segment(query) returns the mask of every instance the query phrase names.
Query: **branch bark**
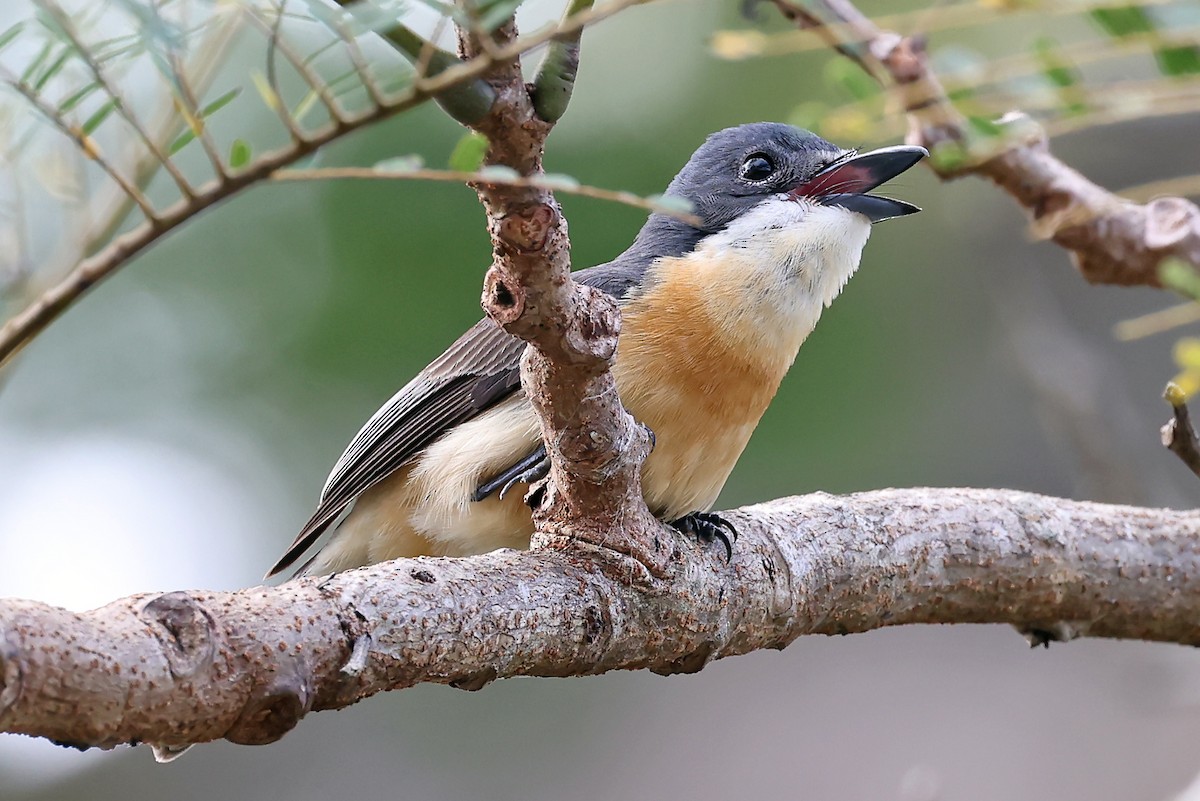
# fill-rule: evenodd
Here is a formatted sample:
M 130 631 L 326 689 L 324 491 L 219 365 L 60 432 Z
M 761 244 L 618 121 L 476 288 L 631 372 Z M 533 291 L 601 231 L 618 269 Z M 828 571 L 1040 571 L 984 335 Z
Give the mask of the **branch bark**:
M 633 556 L 642 569 L 660 577 L 671 557 L 664 528 L 650 513 L 641 494 L 640 468 L 651 447 L 650 433 L 623 409 L 611 371 L 620 327 L 620 312 L 614 298 L 572 280 L 567 223 L 552 192 L 535 184 L 498 184 L 474 183 L 487 215 L 494 259 L 485 277 L 481 305 L 491 319 L 529 344 L 522 362 L 522 385 L 541 421 L 542 439 L 551 463 L 550 475 L 529 492 L 536 531 L 535 540 L 548 547 L 577 548 L 583 543 Z M 524 177 L 541 175 L 545 142 L 555 122 L 539 116 L 535 106 L 536 86 L 525 83 L 518 59 L 496 63 L 486 76 L 497 95 L 489 114 L 471 127 L 489 139 L 484 164 L 506 166 Z M 490 35 L 459 29 L 459 55 L 468 60 L 517 40 L 516 24 L 511 20 Z M 569 95 L 554 106 L 561 115 Z M 578 67 L 577 51 L 569 72 Z
M 881 30 L 848 0 L 772 0 L 784 15 L 804 28 L 808 27 L 882 83 L 890 83 L 909 119 L 908 143 L 923 145 L 935 156 L 928 162 L 944 181 L 972 173 L 989 179 L 1012 196 L 1030 216 L 1034 232 L 1069 250 L 1079 271 L 1089 283 L 1161 286 L 1158 267 L 1166 258 L 1177 258 L 1200 270 L 1200 207 L 1180 197 L 1162 197 L 1140 205 L 1103 189 L 1052 155 L 1042 128 L 1023 114 L 1010 114 L 999 121 L 1006 132 L 997 141 L 981 142 L 972 133 L 967 120 L 956 110 L 930 66 L 923 38 Z M 953 160 L 937 158 L 955 152 Z
M 309 712 L 344 707 L 378 692 L 432 681 L 471 690 L 508 676 L 566 676 L 645 668 L 664 674 L 697 671 L 713 659 L 786 645 L 804 634 L 843 634 L 911 623 L 1009 623 L 1059 639 L 1082 636 L 1148 639 L 1200 646 L 1200 512 L 1147 509 L 1071 501 L 1012 491 L 964 489 L 882 490 L 843 497 L 821 494 L 785 499 L 726 513 L 741 532 L 732 562 L 675 534 L 676 557 L 662 577 L 634 582 L 599 564 L 595 552 L 573 549 L 494 552 L 480 557 L 399 560 L 337 575 L 233 592 L 184 592 L 133 596 L 81 614 L 30 601 L 0 600 L 0 731 L 31 734 L 81 748 L 145 742 L 174 746 L 219 739 L 255 745 L 277 740 Z

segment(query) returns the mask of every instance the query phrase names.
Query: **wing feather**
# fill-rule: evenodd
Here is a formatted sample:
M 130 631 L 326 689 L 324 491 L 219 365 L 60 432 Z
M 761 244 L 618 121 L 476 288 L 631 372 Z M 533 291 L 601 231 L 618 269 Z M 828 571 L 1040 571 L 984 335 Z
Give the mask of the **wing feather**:
M 397 393 L 368 420 L 336 462 L 322 492 L 317 508 L 286 552 L 268 573 L 268 577 L 287 569 L 311 547 L 357 496 L 408 462 L 419 451 L 450 428 L 478 415 L 519 387 L 519 360 L 526 343 L 508 334 L 487 318 L 472 327 L 438 358 Z
M 267 575 L 272 577 L 295 563 L 360 494 L 411 460 L 418 452 L 450 428 L 470 420 L 519 388 L 519 363 L 526 344 L 486 318 L 477 323 L 379 409 L 358 432 L 334 466 L 323 490 L 316 510 L 290 546 Z M 575 273 L 574 278 L 619 298 L 643 277 L 644 266 L 612 262 Z

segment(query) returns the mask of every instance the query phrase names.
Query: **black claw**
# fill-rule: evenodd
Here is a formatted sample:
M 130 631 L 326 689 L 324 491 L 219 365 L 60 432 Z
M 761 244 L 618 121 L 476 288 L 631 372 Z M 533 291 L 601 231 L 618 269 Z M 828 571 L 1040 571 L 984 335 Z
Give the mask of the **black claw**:
M 548 475 L 550 468 L 550 459 L 544 454 L 539 461 L 508 480 L 499 491 L 498 499 L 503 499 L 509 490 L 517 483 L 531 484 L 544 478 Z
M 702 543 L 709 544 L 718 539 L 724 544 L 727 554 L 727 561 L 732 561 L 732 545 L 738 536 L 736 528 L 727 520 L 718 514 L 705 512 L 693 512 L 668 524 L 682 533 L 695 535 Z
M 548 474 L 550 465 L 544 446 L 539 446 L 535 451 L 497 476 L 482 484 L 476 489 L 472 497 L 473 502 L 480 502 L 498 490 L 501 498 L 517 483 L 532 483 L 543 478 Z

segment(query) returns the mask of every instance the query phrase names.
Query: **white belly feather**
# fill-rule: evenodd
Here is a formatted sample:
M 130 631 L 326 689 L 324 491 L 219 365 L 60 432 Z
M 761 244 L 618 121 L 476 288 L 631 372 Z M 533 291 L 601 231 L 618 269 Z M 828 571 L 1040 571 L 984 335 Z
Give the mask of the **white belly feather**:
M 614 370 L 623 401 L 633 414 L 654 429 L 659 443 L 644 467 L 643 485 L 650 508 L 667 519 L 711 507 L 803 340 L 855 270 L 871 227 L 866 218 L 841 208 L 821 206 L 777 196 L 767 200 L 685 256 L 660 261 L 649 272 L 646 287 L 624 305 L 624 326 Z M 406 467 L 363 494 L 312 567 L 316 573 L 418 553 L 471 554 L 506 547 L 526 547 L 533 526 L 516 490 L 504 500 L 470 501 L 476 487 L 530 453 L 538 442 L 539 425 L 522 392 L 441 436 Z

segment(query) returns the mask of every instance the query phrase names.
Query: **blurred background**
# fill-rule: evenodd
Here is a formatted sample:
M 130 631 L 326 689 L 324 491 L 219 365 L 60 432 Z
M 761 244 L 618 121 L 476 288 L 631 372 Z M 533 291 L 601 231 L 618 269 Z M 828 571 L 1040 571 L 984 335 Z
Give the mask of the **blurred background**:
M 381 181 L 261 185 L 202 215 L 100 286 L 27 348 L 0 380 L 0 593 L 86 609 L 135 591 L 253 586 L 307 518 L 329 468 L 364 419 L 481 314 L 476 300 L 490 248 L 475 195 L 460 185 Z M 315 714 L 279 743 L 260 748 L 205 744 L 169 766 L 155 765 L 147 748 L 81 754 L 27 738 L 0 734 L 0 798 L 10 801 L 145 799 L 592 799 L 665 798 L 964 799 L 1171 799 L 1200 774 L 1200 654 L 1177 646 L 1087 640 L 1033 651 L 1007 626 L 892 629 L 844 638 L 805 637 L 786 649 L 717 662 L 693 677 L 622 673 L 584 679 L 500 681 L 475 694 L 429 685 L 374 698 L 342 712 Z M 973 179 L 944 184 L 916 169 L 888 187 L 925 212 L 875 228 L 860 271 L 808 341 L 720 499 L 721 508 L 816 490 L 843 493 L 901 485 L 1006 487 L 1091 500 L 1190 507 L 1200 492 L 1194 477 L 1157 442 L 1177 331 L 1125 343 L 1113 336 L 1116 323 L 1175 303 L 1167 292 L 1086 286 L 1057 246 L 1032 241 L 1019 210 L 993 187 Z M 587 32 L 576 94 L 547 151 L 547 168 L 607 188 L 658 193 L 709 131 L 757 119 L 807 122 L 847 146 L 899 141 L 904 125 L 883 100 L 859 91 L 828 51 L 721 31 L 786 32 L 766 6 L 751 23 L 732 2 L 674 0 L 627 11 Z M 0 237 L 9 313 L 62 272 L 63 235 L 88 216 L 102 180 L 64 170 L 55 133 L 29 137 L 30 118 L 6 95 L 0 137 L 10 157 L 0 170 Z M 1101 184 L 1114 189 L 1200 172 L 1197 117 L 1133 105 L 1076 127 L 1060 113 L 1056 153 Z M 931 27 L 931 45 L 946 70 L 979 70 L 990 58 L 1050 52 L 1031 77 L 1110 34 L 1094 15 L 1013 11 L 984 2 L 947 4 L 993 15 L 986 24 L 938 30 L 941 8 L 893 20 L 903 30 Z M 442 167 L 462 130 L 431 105 L 337 142 L 317 163 L 365 165 L 409 153 Z M 633 208 L 563 195 L 577 267 L 610 260 L 632 240 L 645 215 Z M 248 89 L 212 119 L 213 134 L 266 148 L 284 141 L 263 101 Z M 1147 49 L 1093 61 L 1055 91 L 1166 80 Z M 223 56 L 212 97 L 262 68 L 263 40 L 240 36 Z M 533 0 L 520 9 L 527 29 L 558 15 L 557 4 Z M 10 70 L 37 57 L 38 46 L 16 42 L 0 54 Z M 1194 3 L 1160 3 L 1194 39 Z M 0 28 L 33 12 L 23 0 L 0 10 Z M 872 14 L 916 9 L 916 5 L 864 1 Z M 187 170 L 204 166 L 194 143 L 178 154 Z M 1012 102 L 1034 101 L 1047 89 L 1028 82 Z M 124 83 L 136 94 L 143 76 L 130 69 Z

